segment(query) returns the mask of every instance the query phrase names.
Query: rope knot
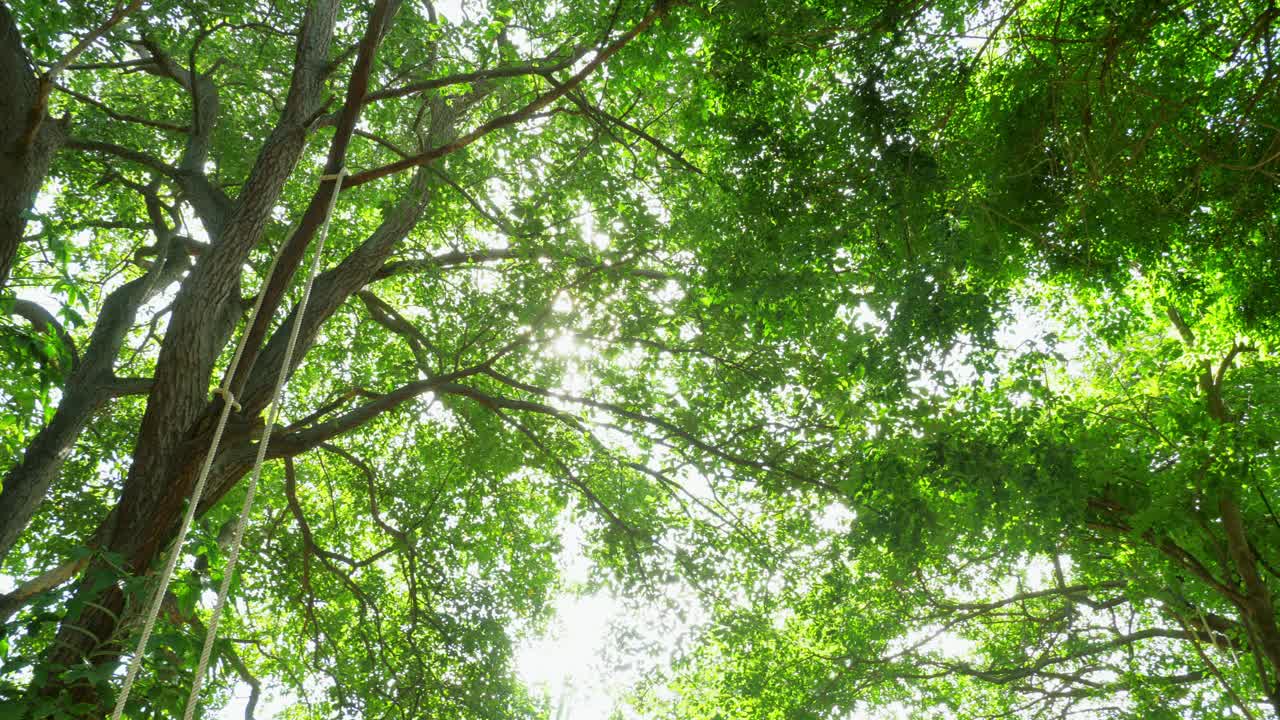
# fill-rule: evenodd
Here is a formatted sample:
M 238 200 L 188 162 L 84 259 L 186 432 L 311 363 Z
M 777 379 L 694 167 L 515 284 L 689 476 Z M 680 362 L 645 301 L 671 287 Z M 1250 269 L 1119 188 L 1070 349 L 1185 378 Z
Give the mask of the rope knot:
M 231 391 L 225 387 L 219 387 L 214 390 L 214 395 L 222 398 L 224 402 L 230 405 L 234 411 L 239 412 L 242 408 Z

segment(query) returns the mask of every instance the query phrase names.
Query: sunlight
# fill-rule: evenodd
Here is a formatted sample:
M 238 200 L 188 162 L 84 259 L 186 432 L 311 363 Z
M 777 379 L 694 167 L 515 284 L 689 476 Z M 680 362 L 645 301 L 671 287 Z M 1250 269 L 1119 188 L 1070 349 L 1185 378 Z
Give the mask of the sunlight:
M 584 528 L 567 515 L 562 521 L 563 533 L 559 564 L 565 588 L 555 600 L 553 615 L 544 632 L 528 640 L 516 651 L 515 664 L 518 675 L 534 693 L 542 693 L 552 703 L 552 716 L 558 720 L 606 718 L 616 701 L 604 679 L 610 675 L 602 663 L 612 624 L 621 618 L 621 609 L 616 599 L 602 590 L 579 596 L 572 588 L 585 584 L 590 578 L 591 562 L 584 554 Z

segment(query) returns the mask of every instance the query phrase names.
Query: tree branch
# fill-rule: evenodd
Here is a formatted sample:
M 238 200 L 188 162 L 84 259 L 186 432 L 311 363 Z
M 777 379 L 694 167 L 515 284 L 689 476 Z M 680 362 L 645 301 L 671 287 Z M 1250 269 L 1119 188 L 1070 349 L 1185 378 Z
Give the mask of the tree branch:
M 135 123 L 171 132 L 186 133 L 190 131 L 190 127 L 141 117 L 118 112 L 100 101 L 59 84 L 54 85 L 57 90 L 75 99 L 100 110 L 110 118 L 118 121 Z
M 807 477 L 791 469 L 766 461 L 750 459 L 731 452 L 698 437 L 667 420 L 625 408 L 618 405 L 548 390 L 524 383 L 504 375 L 488 367 L 483 367 L 480 372 L 506 385 L 532 394 L 561 400 L 605 411 L 617 416 L 657 428 L 668 434 L 703 452 L 736 465 L 766 472 L 777 473 L 801 482 L 832 490 L 836 489 L 825 481 Z
M 110 384 L 109 391 L 111 397 L 115 398 L 133 395 L 144 395 L 149 394 L 154 384 L 153 378 L 139 377 L 128 377 L 126 378 L 114 378 Z
M 303 259 L 306 249 L 324 222 L 336 187 L 336 177 L 320 181 L 295 231 L 279 254 L 273 272 L 262 291 L 261 309 L 250 327 L 246 329 L 245 351 L 231 383 L 233 393 L 240 394 L 251 372 L 269 328 L 286 290 Z M 345 158 L 366 94 L 376 52 L 383 36 L 383 28 L 390 18 L 391 4 L 389 0 L 376 0 L 358 48 L 357 55 L 348 84 L 344 104 L 340 112 L 334 137 L 331 141 L 324 171 L 325 176 L 335 176 L 344 169 Z
M 69 66 L 94 42 L 127 16 L 141 6 L 141 0 L 131 0 L 128 5 L 118 4 L 112 14 L 101 24 L 79 40 L 73 48 L 40 76 L 38 83 L 38 94 L 30 112 L 27 131 L 22 145 L 24 148 L 32 145 L 47 114 L 48 97 L 58 76 Z
M 557 252 L 539 248 L 489 248 L 471 251 L 454 251 L 424 258 L 414 258 L 390 262 L 378 270 L 373 280 L 382 280 L 395 276 L 455 266 L 495 262 L 514 259 L 533 260 L 569 260 L 579 267 L 594 268 L 607 272 L 616 271 L 644 279 L 664 281 L 679 280 L 679 276 L 659 270 L 629 267 L 622 263 L 603 263 L 589 256 L 579 256 L 569 252 Z
M 369 103 L 416 94 L 435 89 L 490 80 L 532 75 L 545 76 L 566 69 L 575 63 L 589 51 L 589 45 L 583 45 L 561 60 L 548 65 L 542 65 L 535 63 L 500 67 L 450 75 L 391 88 L 386 88 L 368 94 L 364 102 Z M 544 62 L 550 61 L 551 55 L 539 61 Z
M 88 565 L 90 555 L 86 554 L 78 558 L 64 562 L 34 578 L 20 584 L 12 591 L 6 594 L 0 595 L 0 624 L 4 623 L 17 611 L 41 593 L 55 589 L 72 579 Z
M 129 382 L 127 389 L 114 375 L 114 366 L 138 310 L 149 298 L 175 280 L 189 267 L 190 260 L 181 242 L 168 237 L 168 251 L 146 273 L 115 290 L 106 297 L 84 355 L 64 385 L 64 394 L 52 418 L 27 445 L 21 461 L 11 467 L 0 485 L 0 560 L 7 554 L 45 497 L 49 488 L 88 421 L 107 400 L 138 388 Z
M 679 166 L 697 175 L 704 175 L 703 171 L 685 158 L 681 153 L 641 128 L 619 117 L 613 115 L 590 103 L 579 93 L 570 93 L 567 97 L 582 109 L 584 113 L 621 128 L 641 139 L 672 160 Z
M 72 372 L 78 367 L 80 360 L 74 340 L 62 325 L 54 316 L 37 303 L 19 298 L 13 298 L 8 301 L 10 312 L 27 320 L 38 333 L 44 333 L 52 330 L 64 347 L 70 358 L 70 366 L 63 368 L 68 373 Z
M 285 429 L 278 442 L 272 441 L 272 453 L 279 449 L 280 454 L 275 457 L 299 453 L 317 446 L 366 423 L 408 401 L 426 393 L 443 389 L 455 381 L 481 372 L 481 367 L 474 367 L 407 384 L 380 396 L 331 420 L 306 427 L 291 426 Z
M 440 353 L 421 331 L 389 305 L 376 296 L 372 291 L 363 290 L 356 293 L 357 297 L 362 301 L 374 321 L 391 332 L 404 338 L 408 344 L 420 369 L 428 373 L 434 372 L 429 361 L 428 352 L 440 357 Z
M 412 167 L 421 166 L 462 149 L 495 131 L 524 121 L 562 97 L 578 86 L 601 66 L 668 11 L 670 4 L 660 0 L 631 30 L 603 49 L 577 73 L 564 83 L 535 99 L 517 111 L 493 118 L 471 132 L 449 143 L 434 148 L 415 156 L 355 174 L 343 185 L 343 189 L 353 188 Z
M 135 163 L 155 171 L 161 175 L 177 180 L 179 173 L 177 169 L 146 153 L 134 150 L 115 144 L 101 141 L 71 137 L 66 140 L 67 148 L 111 155 Z

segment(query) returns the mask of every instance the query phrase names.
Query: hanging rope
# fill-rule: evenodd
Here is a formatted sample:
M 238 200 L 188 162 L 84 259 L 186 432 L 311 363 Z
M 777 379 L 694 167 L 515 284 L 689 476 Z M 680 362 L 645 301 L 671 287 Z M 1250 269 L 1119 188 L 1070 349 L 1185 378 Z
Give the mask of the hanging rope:
M 245 528 L 252 505 L 272 431 L 278 417 L 280 404 L 302 323 L 325 247 L 330 222 L 344 178 L 349 174 L 345 167 L 335 174 L 321 176 L 320 181 L 333 180 L 334 186 L 318 238 L 274 388 L 268 416 L 258 448 L 241 511 L 236 524 L 225 568 L 184 713 L 184 720 L 191 720 L 216 638 L 217 629 L 237 562 Z M 211 440 L 210 449 L 203 463 L 176 538 L 163 568 L 146 614 L 143 628 L 110 719 L 120 720 L 138 671 L 184 543 L 191 526 L 231 411 L 242 409 L 229 387 L 244 352 L 248 334 L 247 330 L 242 335 L 220 385 L 214 392 L 223 399 L 223 406 Z M 260 312 L 265 293 L 259 292 L 246 326 L 252 328 Z M 270 280 L 287 243 L 282 242 L 265 277 Z

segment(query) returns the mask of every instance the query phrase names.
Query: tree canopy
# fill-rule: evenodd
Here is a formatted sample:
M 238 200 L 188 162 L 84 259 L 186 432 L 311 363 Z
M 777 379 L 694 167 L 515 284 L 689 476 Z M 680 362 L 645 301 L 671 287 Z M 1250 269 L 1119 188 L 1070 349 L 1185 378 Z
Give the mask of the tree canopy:
M 238 689 L 282 693 L 287 718 L 553 717 L 556 701 L 521 682 L 513 649 L 542 629 L 563 592 L 567 527 L 580 528 L 593 588 L 609 588 L 637 612 L 613 641 L 650 646 L 642 679 L 616 700 L 618 717 L 689 719 L 920 717 L 1262 718 L 1280 715 L 1280 374 L 1280 105 L 1275 4 L 1262 0 L 697 0 L 540 2 L 532 0 L 77 1 L 0 3 L 0 526 L 0 718 L 81 718 L 108 714 L 203 464 L 210 470 L 124 717 L 181 717 L 226 562 L 245 533 L 198 711 L 212 717 Z M 267 457 L 246 526 L 236 526 L 260 445 Z M 288 378 L 276 423 L 267 429 L 276 378 Z M 303 310 L 304 280 L 314 259 L 320 269 Z

